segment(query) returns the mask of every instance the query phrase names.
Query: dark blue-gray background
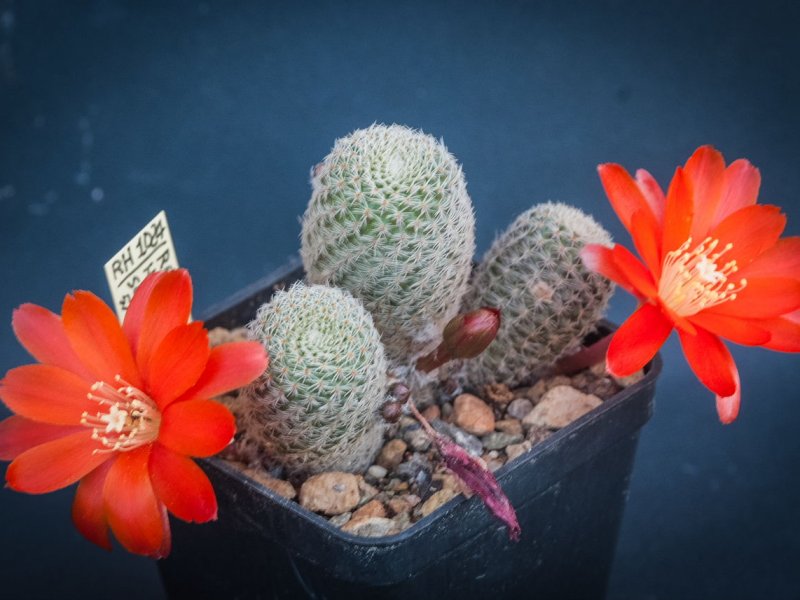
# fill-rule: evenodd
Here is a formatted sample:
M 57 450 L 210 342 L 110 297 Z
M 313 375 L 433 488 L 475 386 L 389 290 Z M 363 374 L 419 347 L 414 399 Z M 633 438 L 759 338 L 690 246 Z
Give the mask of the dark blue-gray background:
M 608 205 L 595 172 L 597 163 L 611 161 L 650 169 L 663 184 L 699 144 L 713 143 L 731 160 L 744 156 L 762 169 L 762 203 L 781 203 L 789 217 L 788 234 L 800 235 L 800 109 L 798 9 L 797 3 L 667 2 L 325 2 L 162 2 L 0 0 L 0 316 L 0 372 L 28 361 L 9 328 L 12 308 L 31 301 L 57 310 L 66 291 L 83 287 L 109 297 L 101 265 L 161 208 L 167 210 L 180 261 L 193 272 L 197 313 L 284 263 L 299 247 L 299 219 L 309 195 L 308 170 L 328 152 L 335 138 L 374 122 L 405 123 L 442 137 L 463 165 L 477 214 L 479 255 L 514 216 L 534 203 L 553 198 L 572 203 L 594 214 L 621 242 L 629 240 Z M 712 395 L 695 382 L 673 339 L 665 347 L 655 415 L 643 432 L 609 590 L 610 598 L 800 598 L 800 488 L 796 479 L 800 462 L 800 362 L 796 356 L 736 349 L 745 392 L 740 419 L 728 428 L 717 423 Z M 2 489 L 0 493 L 0 583 L 5 597 L 158 598 L 161 594 L 155 564 L 117 550 L 109 555 L 81 539 L 69 521 L 72 490 L 31 498 Z M 618 292 L 609 315 L 618 322 L 632 310 L 632 301 Z

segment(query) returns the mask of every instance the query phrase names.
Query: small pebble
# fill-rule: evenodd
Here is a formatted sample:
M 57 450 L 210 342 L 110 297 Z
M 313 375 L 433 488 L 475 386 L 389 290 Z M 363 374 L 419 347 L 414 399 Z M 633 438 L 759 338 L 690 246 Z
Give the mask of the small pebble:
M 424 410 L 422 412 L 423 417 L 430 422 L 430 421 L 441 418 L 441 410 L 439 406 L 434 404 L 434 405 L 429 406 Z
M 279 495 L 290 500 L 294 499 L 297 495 L 295 488 L 287 481 L 280 479 L 274 478 L 260 470 L 248 468 L 244 470 L 244 473 Z
M 548 391 L 558 386 L 571 386 L 571 380 L 569 377 L 562 375 L 558 375 L 553 377 L 552 377 L 545 380 L 546 387 L 547 391 Z
M 388 501 L 388 506 L 391 512 L 395 515 L 406 513 L 410 511 L 412 507 L 410 503 L 406 500 L 407 496 L 402 496 L 396 497 Z
M 341 514 L 333 516 L 328 520 L 331 524 L 337 527 L 341 527 L 351 519 L 352 513 L 350 512 L 346 512 Z
M 419 517 L 424 517 L 430 514 L 457 495 L 457 493 L 451 489 L 447 488 L 443 488 L 443 489 L 431 495 L 421 506 L 418 511 Z
M 511 444 L 516 444 L 522 442 L 524 438 L 522 434 L 511 434 L 500 432 L 493 432 L 481 438 L 483 446 L 486 450 L 492 450 L 501 449 Z
M 541 400 L 523 420 L 523 425 L 528 427 L 535 426 L 540 426 L 559 430 L 603 403 L 598 397 L 585 394 L 567 385 L 559 385 L 548 390 Z
M 477 457 L 481 455 L 483 451 L 483 447 L 480 439 L 466 432 L 454 425 L 440 421 L 435 421 L 431 424 L 436 431 L 447 436 L 464 449 L 471 455 Z
M 412 524 L 410 512 L 406 511 L 407 512 L 400 513 L 394 516 L 391 520 L 395 523 L 396 531 L 398 533 L 408 528 Z
M 360 492 L 359 506 L 367 502 L 376 496 L 380 492 L 377 488 L 366 482 L 366 480 L 361 475 L 357 476 L 358 482 L 359 494 Z
M 320 512 L 327 515 L 335 515 L 350 511 L 358 505 L 361 495 L 359 491 L 358 478 L 351 473 L 337 472 L 326 472 L 311 477 L 302 484 L 300 491 L 300 505 L 314 512 Z
M 504 465 L 505 461 L 495 457 L 490 457 L 488 454 L 483 457 L 487 469 L 492 472 L 496 471 Z
M 365 517 L 357 519 L 352 519 L 343 526 L 342 530 L 357 536 L 368 537 L 381 537 L 391 535 L 400 531 L 397 525 L 393 520 L 383 517 Z
M 506 411 L 507 416 L 512 418 L 522 420 L 533 408 L 533 403 L 528 398 L 517 398 L 510 403 L 507 408 Z
M 367 475 L 376 480 L 382 479 L 386 476 L 388 472 L 386 468 L 380 465 L 374 464 L 367 469 Z
M 393 439 L 388 441 L 381 450 L 376 461 L 377 464 L 389 470 L 393 469 L 402 462 L 404 454 L 407 448 L 407 444 L 403 441 L 399 439 Z
M 510 434 L 523 434 L 523 428 L 520 420 L 515 418 L 511 418 L 507 419 L 496 421 L 495 425 L 495 429 L 498 431 Z
M 547 390 L 547 381 L 544 379 L 539 379 L 532 387 L 528 388 L 528 393 L 527 397 L 534 405 L 540 400 L 543 395 Z
M 409 446 L 413 450 L 417 452 L 425 452 L 430 448 L 431 440 L 427 433 L 419 426 L 407 429 L 403 434 L 403 439 Z
M 620 377 L 612 376 L 615 382 L 624 388 L 631 386 L 637 383 L 643 379 L 645 375 L 643 370 L 640 370 L 628 376 Z
M 611 397 L 620 391 L 623 387 L 618 384 L 610 377 L 603 377 L 591 382 L 586 391 L 591 394 L 595 395 L 605 400 Z
M 535 426 L 531 426 L 528 430 L 526 438 L 531 444 L 533 446 L 543 441 L 552 435 L 552 433 L 549 429 L 545 427 Z
M 452 421 L 453 410 L 453 406 L 450 402 L 446 402 L 441 405 L 441 419 L 448 422 Z
M 461 394 L 454 400 L 454 420 L 455 424 L 467 432 L 478 436 L 487 434 L 494 430 L 495 422 L 494 414 L 491 408 L 479 398 L 471 394 Z
M 365 517 L 386 517 L 387 513 L 386 509 L 380 501 L 373 499 L 356 510 L 353 514 L 353 519 Z
M 506 454 L 508 458 L 508 461 L 511 461 L 530 450 L 532 446 L 531 442 L 527 441 L 517 444 L 513 444 L 506 447 Z
M 484 396 L 490 401 L 500 406 L 504 406 L 513 400 L 515 396 L 511 391 L 506 384 L 498 383 L 489 384 L 484 387 Z

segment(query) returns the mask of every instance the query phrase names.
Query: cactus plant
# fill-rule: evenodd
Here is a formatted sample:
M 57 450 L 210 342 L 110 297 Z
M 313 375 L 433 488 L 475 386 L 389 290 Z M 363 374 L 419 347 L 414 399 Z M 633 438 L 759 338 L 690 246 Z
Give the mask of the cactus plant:
M 423 352 L 432 348 L 440 341 L 442 328 L 456 313 L 466 288 L 474 249 L 474 217 L 462 170 L 443 144 L 431 136 L 400 125 L 373 125 L 336 141 L 333 150 L 314 171 L 312 178 L 312 196 L 303 219 L 301 253 L 309 282 L 344 287 L 365 304 L 381 334 L 391 365 L 408 365 Z
M 476 270 L 465 302 L 467 307 L 493 306 L 501 309 L 503 318 L 497 337 L 483 354 L 466 363 L 468 380 L 475 385 L 497 382 L 516 385 L 543 371 L 561 357 L 576 349 L 604 312 L 614 286 L 604 277 L 585 268 L 579 255 L 580 250 L 588 243 L 607 245 L 611 243 L 610 235 L 590 217 L 579 210 L 564 204 L 548 202 L 534 207 L 521 214 L 493 244 Z
M 250 335 L 264 344 L 270 356 L 270 364 L 263 377 L 245 391 L 242 406 L 247 406 L 240 425 L 245 430 L 247 441 L 263 448 L 268 457 L 293 472 L 313 473 L 328 470 L 360 471 L 366 468 L 381 445 L 383 426 L 378 412 L 387 395 L 386 363 L 382 344 L 371 318 L 359 301 L 343 290 L 324 286 L 296 283 L 289 290 L 277 292 L 269 303 L 262 306 L 249 326 Z

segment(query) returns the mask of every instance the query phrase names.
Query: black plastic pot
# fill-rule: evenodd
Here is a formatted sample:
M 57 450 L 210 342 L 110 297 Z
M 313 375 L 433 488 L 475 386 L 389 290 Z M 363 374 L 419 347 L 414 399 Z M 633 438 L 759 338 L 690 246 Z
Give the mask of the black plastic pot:
M 604 596 L 628 489 L 640 429 L 651 416 L 655 382 L 661 366 L 658 356 L 649 366 L 645 377 L 495 473 L 515 508 L 522 527 L 521 541 L 510 542 L 505 527 L 489 514 L 479 499 L 459 496 L 400 534 L 381 538 L 363 538 L 344 533 L 319 516 L 273 493 L 222 461 L 214 459 L 202 462 L 218 493 L 219 521 L 199 527 L 173 520 L 174 547 L 171 556 L 159 563 L 164 584 L 171 598 L 348 598 L 462 599 L 473 598 L 592 598 Z M 302 277 L 302 270 L 295 262 L 215 308 L 206 322 L 208 326 L 238 327 L 251 319 L 259 305 L 269 299 L 273 291 Z

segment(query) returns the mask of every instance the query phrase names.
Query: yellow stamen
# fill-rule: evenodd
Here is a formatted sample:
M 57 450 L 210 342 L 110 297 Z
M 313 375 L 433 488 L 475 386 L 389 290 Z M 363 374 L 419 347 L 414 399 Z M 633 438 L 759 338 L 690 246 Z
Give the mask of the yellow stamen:
M 102 447 L 94 450 L 93 453 L 121 451 L 130 451 L 143 445 L 151 443 L 157 439 L 161 417 L 160 413 L 154 401 L 143 392 L 126 382 L 118 374 L 115 378 L 116 388 L 100 380 L 93 384 L 87 397 L 100 405 L 101 410 L 92 415 L 86 410 L 81 415 L 81 424 L 92 429 L 92 436 Z
M 689 252 L 692 241 L 691 237 L 678 248 L 665 256 L 658 291 L 659 296 L 670 309 L 681 317 L 688 317 L 708 308 L 736 299 L 738 293 L 747 286 L 747 279 L 740 279 L 737 284 L 728 281 L 738 270 L 737 262 L 732 260 L 720 265 L 719 259 L 733 248 L 733 244 L 729 243 L 717 252 L 720 241 L 709 237 Z

